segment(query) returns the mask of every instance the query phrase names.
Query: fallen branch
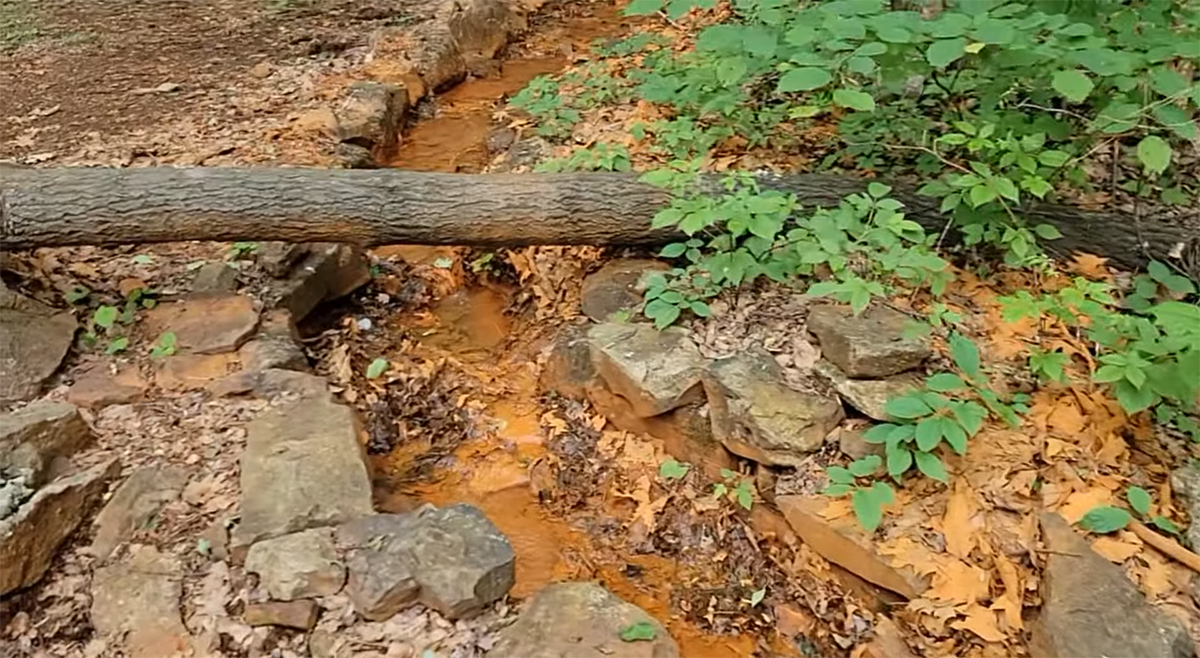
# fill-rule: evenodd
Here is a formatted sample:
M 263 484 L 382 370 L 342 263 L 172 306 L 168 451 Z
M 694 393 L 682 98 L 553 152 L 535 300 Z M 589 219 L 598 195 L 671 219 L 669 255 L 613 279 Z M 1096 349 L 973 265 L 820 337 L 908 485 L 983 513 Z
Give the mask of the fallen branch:
M 1136 520 L 1131 520 L 1128 528 L 1142 541 L 1194 571 L 1200 574 L 1200 555 L 1189 550 L 1170 538 L 1156 532 Z
M 331 170 L 288 168 L 44 168 L 0 167 L 0 247 L 7 250 L 86 244 L 98 245 L 203 240 L 232 241 L 272 240 L 349 242 L 366 246 L 389 244 L 451 244 L 493 247 L 550 244 L 628 245 L 665 243 L 680 236 L 672 230 L 652 230 L 649 219 L 671 198 L 664 191 L 638 182 L 636 174 L 604 173 L 467 175 L 384 170 Z M 1082 251 L 1109 257 L 1116 264 L 1134 268 L 1144 264 L 1146 254 L 1163 260 L 1200 234 L 1200 209 L 1182 217 L 1142 217 L 1138 227 L 1127 214 L 1089 211 L 1063 206 L 1040 205 L 1019 211 L 1032 223 L 1051 223 L 1064 235 L 1049 246 L 1059 254 Z M 795 193 L 806 206 L 828 206 L 865 187 L 866 181 L 848 177 L 808 174 L 761 178 L 763 186 Z M 892 195 L 905 204 L 908 215 L 932 233 L 942 231 L 946 222 L 935 201 L 898 187 Z

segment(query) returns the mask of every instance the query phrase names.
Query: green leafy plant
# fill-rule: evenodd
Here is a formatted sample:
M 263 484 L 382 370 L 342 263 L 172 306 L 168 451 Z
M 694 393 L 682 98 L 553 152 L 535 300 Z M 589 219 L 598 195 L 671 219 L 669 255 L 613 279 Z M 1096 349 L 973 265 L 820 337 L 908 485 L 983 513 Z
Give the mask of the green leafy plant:
M 747 510 L 751 510 L 753 506 L 755 490 L 750 478 L 743 477 L 730 469 L 721 469 L 720 474 L 724 482 L 715 483 L 713 489 L 714 498 L 728 498 Z
M 391 366 L 390 361 L 385 358 L 379 357 L 371 361 L 366 370 L 365 374 L 368 379 L 376 379 L 382 376 Z
M 878 455 L 870 455 L 850 463 L 847 467 L 831 466 L 826 471 L 830 483 L 822 492 L 827 495 L 836 497 L 850 495 L 852 508 L 861 526 L 869 532 L 874 532 L 882 522 L 884 506 L 891 504 L 895 499 L 894 490 L 886 483 L 872 479 L 884 462 Z
M 228 254 L 227 259 L 232 261 L 243 260 L 257 253 L 260 245 L 256 242 L 247 242 L 243 241 L 233 243 Z
M 1080 527 L 1090 532 L 1105 534 L 1126 528 L 1133 518 L 1129 511 L 1116 506 L 1101 506 L 1091 510 L 1084 515 L 1079 522 Z M 1126 491 L 1126 499 L 1131 509 L 1142 519 L 1169 534 L 1178 535 L 1180 531 L 1176 525 L 1164 516 L 1151 514 L 1153 499 L 1149 492 L 1139 486 L 1129 486 Z
M 1133 282 L 1133 291 L 1126 295 L 1122 301 L 1125 307 L 1135 312 L 1144 313 L 1156 302 L 1172 299 L 1182 299 L 1197 292 L 1194 283 L 1185 276 L 1175 273 L 1166 264 L 1153 259 L 1149 264 L 1146 273 L 1137 275 Z
M 661 463 L 658 471 L 659 477 L 665 480 L 678 480 L 684 478 L 690 470 L 690 465 L 679 462 L 673 458 L 668 458 Z
M 168 331 L 161 334 L 157 339 L 151 349 L 150 354 L 151 358 L 160 359 L 176 354 L 177 340 L 176 334 L 172 331 Z
M 1071 358 L 1060 350 L 1046 351 L 1035 349 L 1029 353 L 1028 363 L 1030 370 L 1043 381 L 1066 382 L 1065 368 Z
M 620 636 L 622 640 L 626 642 L 647 641 L 652 641 L 656 638 L 657 632 L 653 623 L 648 621 L 638 621 L 622 629 Z

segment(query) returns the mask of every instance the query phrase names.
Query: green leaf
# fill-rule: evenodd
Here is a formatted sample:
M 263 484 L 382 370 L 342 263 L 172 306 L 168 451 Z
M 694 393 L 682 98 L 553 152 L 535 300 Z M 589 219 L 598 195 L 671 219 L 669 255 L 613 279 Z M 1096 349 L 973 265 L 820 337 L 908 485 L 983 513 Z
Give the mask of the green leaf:
M 852 507 L 861 526 L 869 533 L 873 533 L 879 526 L 882 520 L 882 502 L 872 489 L 858 489 L 853 494 L 851 498 Z
M 844 89 L 839 89 L 834 91 L 833 96 L 834 103 L 840 106 L 859 111 L 873 111 L 876 107 L 875 102 L 871 95 L 860 91 Z
M 877 29 L 876 34 L 878 38 L 882 41 L 890 43 L 908 43 L 912 41 L 914 35 L 909 30 L 902 27 L 892 26 L 882 26 Z
M 176 333 L 168 331 L 163 333 L 159 336 L 151 350 L 150 355 L 153 358 L 160 358 L 169 356 L 175 353 L 177 341 Z
M 662 10 L 664 6 L 664 0 L 633 0 L 625 7 L 624 14 L 627 16 L 635 16 L 652 14 Z
M 938 68 L 943 68 L 960 58 L 964 55 L 967 44 L 967 40 L 963 38 L 953 38 L 936 41 L 930 45 L 925 54 L 926 60 L 932 65 Z
M 1163 173 L 1170 164 L 1172 157 L 1172 149 L 1166 141 L 1155 135 L 1150 135 L 1140 141 L 1137 148 L 1137 156 L 1143 167 L 1144 172 L 1148 175 L 1158 175 Z
M 644 311 L 645 315 L 654 321 L 655 327 L 661 330 L 669 326 L 679 318 L 681 312 L 678 306 L 668 303 L 660 299 L 654 299 L 646 304 Z
M 677 480 L 685 477 L 691 466 L 679 462 L 673 458 L 669 458 L 660 463 L 659 476 L 666 480 Z
M 153 262 L 153 258 L 149 255 L 145 254 L 138 254 L 131 259 L 132 263 L 141 265 L 150 264 Z
M 127 349 L 129 344 L 129 340 L 128 337 L 122 336 L 110 342 L 105 351 L 106 354 L 111 355 Z
M 821 493 L 826 496 L 835 497 L 842 496 L 851 491 L 851 486 L 847 484 L 830 484 L 823 489 Z
M 887 459 L 887 468 L 888 474 L 894 478 L 897 478 L 904 473 L 912 466 L 913 460 L 912 451 L 906 446 L 899 444 L 889 445 L 886 453 Z
M 1180 529 L 1171 521 L 1165 517 L 1160 515 L 1156 515 L 1150 520 L 1153 525 L 1170 534 L 1177 535 L 1180 533 Z
M 1041 238 L 1049 240 L 1058 239 L 1062 237 L 1062 234 L 1056 226 L 1049 224 L 1039 224 L 1034 227 L 1034 232 Z
M 1153 111 L 1154 117 L 1162 124 L 1174 132 L 1181 138 L 1188 141 L 1192 141 L 1196 139 L 1200 132 L 1194 119 L 1189 112 L 1173 105 L 1158 105 Z
M 864 477 L 869 476 L 876 472 L 882 464 L 882 459 L 877 455 L 869 455 L 852 462 L 847 469 L 854 475 L 858 477 Z
M 952 412 L 962 428 L 967 432 L 968 436 L 972 436 L 980 430 L 987 415 L 987 411 L 984 407 L 973 401 L 966 402 L 958 402 L 952 405 Z
M 826 471 L 827 475 L 832 482 L 839 484 L 850 484 L 854 482 L 855 478 L 854 474 L 849 470 L 845 468 L 837 466 L 831 466 Z
M 824 86 L 832 80 L 832 76 L 827 69 L 812 67 L 801 67 L 786 72 L 781 78 L 778 84 L 777 91 L 785 93 L 814 90 Z
M 673 258 L 681 256 L 688 248 L 685 243 L 673 243 L 664 247 L 660 252 L 660 256 L 667 258 Z
M 987 18 L 980 22 L 974 32 L 975 38 L 987 44 L 1002 45 L 1011 43 L 1016 36 L 1016 32 L 1013 28 L 1013 22 L 1008 20 L 1003 20 L 992 18 Z
M 919 451 L 914 453 L 914 460 L 921 473 L 935 480 L 945 483 L 949 482 L 949 477 L 944 465 L 940 458 L 933 454 L 926 452 Z
M 926 386 L 931 390 L 944 393 L 959 390 L 966 387 L 965 382 L 957 375 L 950 373 L 938 373 L 931 376 L 926 379 Z
M 653 623 L 648 621 L 639 621 L 624 628 L 620 634 L 621 639 L 626 642 L 645 641 L 651 641 L 655 639 L 657 632 Z
M 1129 486 L 1125 495 L 1127 500 L 1134 511 L 1143 516 L 1148 515 L 1152 504 L 1152 498 L 1149 492 L 1138 486 Z
M 961 455 L 965 454 L 967 447 L 967 434 L 961 425 L 951 418 L 941 417 L 939 419 L 942 425 L 942 433 L 945 440 L 957 454 Z
M 92 320 L 95 325 L 106 329 L 111 329 L 118 318 L 119 312 L 116 307 L 108 305 L 104 305 L 97 308 L 92 317 Z
M 764 600 L 766 592 L 766 588 L 762 588 L 753 592 L 752 593 L 750 599 L 749 599 L 751 607 L 756 607 Z
M 934 449 L 940 442 L 943 436 L 942 429 L 941 418 L 937 416 L 933 416 L 922 420 L 917 424 L 915 434 L 916 443 L 919 450 L 927 452 Z
M 980 367 L 980 355 L 977 346 L 969 339 L 957 332 L 951 332 L 948 342 L 952 358 L 955 364 L 969 379 L 978 380 L 982 374 Z
M 696 300 L 689 303 L 689 308 L 696 316 L 704 318 L 710 317 L 713 314 L 710 306 L 704 302 Z
M 368 366 L 366 370 L 366 377 L 369 379 L 375 379 L 379 377 L 390 368 L 391 365 L 388 359 L 380 357 L 373 360 Z
M 913 396 L 904 396 L 888 400 L 885 406 L 885 413 L 894 418 L 903 419 L 911 419 L 918 418 L 929 415 L 933 411 L 925 402 L 918 398 Z
M 1094 88 L 1094 84 L 1088 76 L 1079 70 L 1064 70 L 1054 73 L 1052 80 L 1052 87 L 1061 95 L 1068 100 L 1075 103 L 1083 102 L 1090 94 Z
M 746 510 L 751 510 L 753 505 L 753 493 L 749 481 L 741 481 L 735 489 L 735 494 L 738 504 Z
M 1126 527 L 1132 519 L 1129 513 L 1123 509 L 1111 506 L 1100 506 L 1086 513 L 1079 522 L 1080 527 L 1090 532 L 1101 534 L 1107 534 Z

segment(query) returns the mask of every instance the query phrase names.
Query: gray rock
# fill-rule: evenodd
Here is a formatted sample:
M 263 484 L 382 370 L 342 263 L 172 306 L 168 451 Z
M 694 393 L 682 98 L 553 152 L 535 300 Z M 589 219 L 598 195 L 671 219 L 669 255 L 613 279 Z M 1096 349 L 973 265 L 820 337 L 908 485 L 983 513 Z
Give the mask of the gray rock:
M 35 584 L 45 573 L 59 547 L 76 529 L 104 491 L 109 481 L 120 472 L 119 463 L 114 460 L 93 467 L 73 476 L 61 478 L 41 489 L 19 508 L 16 514 L 0 522 L 0 595 Z
M 507 593 L 515 582 L 515 555 L 509 542 L 476 507 L 461 504 L 439 509 L 426 505 L 405 515 L 380 515 L 357 520 L 339 527 L 338 544 L 349 553 L 350 577 L 347 592 L 359 611 L 369 619 L 383 619 L 396 613 L 415 599 L 451 619 L 472 616 Z
M 341 167 L 347 169 L 373 169 L 379 166 L 369 148 L 357 144 L 344 142 L 336 145 L 334 155 Z
M 641 417 L 657 416 L 700 398 L 701 392 L 700 381 L 705 362 L 698 349 L 682 331 L 672 328 L 659 332 L 649 325 L 606 323 L 593 326 L 587 333 L 592 360 L 601 378 L 612 391 L 629 401 L 634 413 Z
M 287 276 L 293 266 L 309 252 L 309 245 L 305 243 L 294 243 L 275 241 L 261 242 L 255 253 L 256 259 L 260 266 L 271 276 L 277 278 L 283 278 Z
M 554 343 L 540 376 L 540 385 L 544 390 L 551 391 L 568 398 L 579 400 L 587 398 L 588 388 L 599 382 L 598 374 L 592 362 L 591 352 L 586 333 L 586 328 L 574 325 L 567 328 Z
M 332 528 L 316 528 L 259 542 L 250 547 L 245 563 L 246 571 L 258 574 L 262 583 L 274 600 L 284 601 L 333 595 L 340 591 L 346 580 L 346 570 L 339 558 L 335 548 Z
M 709 401 L 714 436 L 731 452 L 762 464 L 777 466 L 799 466 L 807 452 L 817 450 L 843 417 L 843 410 L 839 400 L 814 393 L 804 393 L 791 389 L 785 384 L 779 367 L 769 354 L 756 352 L 731 357 L 713 362 L 704 377 L 704 388 Z
M 815 364 L 814 371 L 829 381 L 840 397 L 847 403 L 868 417 L 880 421 L 888 421 L 893 420 L 885 413 L 885 406 L 888 400 L 920 389 L 922 384 L 921 376 L 913 373 L 904 373 L 881 379 L 851 379 L 836 366 L 823 358 Z
M 327 390 L 321 395 L 312 395 L 268 409 L 248 425 L 247 444 L 241 460 L 242 517 L 230 540 L 234 556 L 244 555 L 244 550 L 257 541 L 316 527 L 334 525 L 372 513 L 370 480 L 363 449 L 358 439 L 359 423 L 353 410 L 332 401 Z
M 320 302 L 336 299 L 350 293 L 370 280 L 369 264 L 363 250 L 346 245 L 321 243 L 310 245 L 308 254 L 294 267 L 286 280 L 279 282 L 273 295 L 277 300 L 275 306 L 290 311 L 295 321 L 303 320 Z
M 809 331 L 817 336 L 824 356 L 851 378 L 878 379 L 916 368 L 932 353 L 927 336 L 913 335 L 910 330 L 911 320 L 902 314 L 884 307 L 871 307 L 856 317 L 848 306 L 820 305 L 810 309 L 807 324 Z
M 319 397 L 332 400 L 332 394 L 325 379 L 307 372 L 270 368 L 262 371 L 241 371 L 214 382 L 208 386 L 209 392 L 218 397 L 251 393 L 261 399 L 271 400 L 284 396 L 297 396 L 307 398 Z
M 307 631 L 315 625 L 320 610 L 315 600 L 308 599 L 302 599 L 288 602 L 274 601 L 248 604 L 243 614 L 244 621 L 251 626 L 282 626 Z
M 838 441 L 840 451 L 851 459 L 856 460 L 872 455 L 883 457 L 886 451 L 884 444 L 875 444 L 867 442 L 862 431 L 843 428 L 839 430 Z
M 286 370 L 303 371 L 308 370 L 308 360 L 301 346 L 290 337 L 261 334 L 258 337 L 242 346 L 239 351 L 239 359 L 244 370 L 251 371 L 261 371 L 274 368 Z
M 95 519 L 96 532 L 90 548 L 91 554 L 101 562 L 106 561 L 120 543 L 128 539 L 168 503 L 178 498 L 187 477 L 181 468 L 173 466 L 142 467 L 133 472 L 119 487 Z
M 31 469 L 13 469 L 6 471 L 0 471 L 0 520 L 5 519 L 17 512 L 21 505 L 35 493 L 34 474 Z
M 12 291 L 0 282 L 0 405 L 35 397 L 41 390 L 43 385 L 56 371 L 73 343 L 77 322 L 71 313 L 58 311 L 46 305 Z
M 192 291 L 196 294 L 228 294 L 236 291 L 238 282 L 238 270 L 223 262 L 209 262 L 201 266 L 195 273 L 193 280 Z
M 369 81 L 361 81 L 351 84 L 347 90 L 347 96 L 335 111 L 337 120 L 339 141 L 364 148 L 384 156 L 393 153 L 398 146 L 399 136 L 408 110 L 408 98 L 406 90 L 399 85 Z
M 0 471 L 11 470 L 29 470 L 32 475 L 31 486 L 40 486 L 51 463 L 56 459 L 69 457 L 93 440 L 94 435 L 77 408 L 69 403 L 54 401 L 42 400 L 12 412 L 0 414 Z
M 1191 522 L 1185 533 L 1189 543 L 1193 550 L 1200 549 L 1200 469 L 1190 466 L 1185 466 L 1172 471 L 1170 478 L 1172 491 L 1179 495 L 1185 505 Z
M 611 320 L 615 314 L 628 313 L 642 304 L 645 278 L 652 274 L 670 269 L 667 265 L 661 261 L 646 259 L 618 259 L 607 263 L 599 270 L 589 275 L 584 279 L 581 290 L 581 308 L 584 314 L 598 322 L 606 322 Z
M 179 655 L 191 655 L 193 643 L 180 617 L 181 579 L 179 560 L 148 546 L 134 546 L 128 559 L 96 569 L 92 583 L 91 619 L 97 636 L 106 638 L 114 650 L 120 648 L 128 658 L 160 658 Z
M 1141 593 L 1126 577 L 1123 570 L 1098 554 L 1058 514 L 1044 513 L 1041 517 L 1042 538 L 1047 554 L 1042 583 L 1042 609 L 1032 629 L 1031 655 L 1053 658 L 1100 658 L 1106 656 L 1136 656 L 1140 658 L 1189 658 L 1195 655 L 1194 648 L 1186 630 L 1171 617 L 1148 604 Z
M 523 610 L 515 623 L 501 631 L 496 643 L 485 656 L 492 658 L 668 658 L 680 655 L 677 646 L 661 624 L 639 607 L 623 601 L 598 584 L 582 582 L 569 582 L 549 585 L 536 595 Z M 633 624 L 649 624 L 654 630 L 654 640 L 627 642 L 621 639 L 622 632 Z
M 358 612 L 368 620 L 379 621 L 389 618 L 417 600 L 420 590 L 414 572 L 418 567 L 403 538 L 411 534 L 432 506 L 427 506 L 408 514 L 396 515 L 372 515 L 349 522 L 339 527 L 337 537 L 338 546 L 346 555 L 346 562 L 349 575 L 345 591 Z

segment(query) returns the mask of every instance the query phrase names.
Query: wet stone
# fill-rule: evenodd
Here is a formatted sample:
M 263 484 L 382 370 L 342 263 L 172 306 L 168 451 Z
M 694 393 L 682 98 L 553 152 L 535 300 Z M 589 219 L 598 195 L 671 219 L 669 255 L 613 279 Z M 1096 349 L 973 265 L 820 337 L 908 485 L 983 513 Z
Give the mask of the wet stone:
M 1136 656 L 1140 658 L 1189 658 L 1195 655 L 1195 648 L 1186 630 L 1173 618 L 1148 603 L 1138 589 L 1125 575 L 1123 569 L 1094 552 L 1083 537 L 1076 533 L 1061 516 L 1045 512 L 1041 517 L 1042 538 L 1047 552 L 1042 584 L 1042 606 L 1040 614 L 1032 628 L 1031 655 L 1059 658 L 1116 656 Z
M 548 585 L 525 606 L 515 623 L 501 631 L 495 645 L 485 655 L 489 658 L 599 658 L 672 658 L 679 655 L 678 647 L 661 624 L 639 607 L 621 600 L 599 584 L 587 582 L 570 582 Z M 636 624 L 649 624 L 654 630 L 654 638 L 648 641 L 625 642 L 621 637 L 622 631 Z
M 345 581 L 346 571 L 336 552 L 332 528 L 318 528 L 258 542 L 250 548 L 245 563 L 246 572 L 257 573 L 273 600 L 284 601 L 333 595 L 340 591 Z
M 705 361 L 697 348 L 681 330 L 670 328 L 660 332 L 649 325 L 606 323 L 593 326 L 587 334 L 593 363 L 600 376 L 611 391 L 628 400 L 634 413 L 641 417 L 657 416 L 699 399 L 701 395 L 700 381 Z
M 844 416 L 840 401 L 816 393 L 795 391 L 784 383 L 782 372 L 769 354 L 754 352 L 713 361 L 704 378 L 704 388 L 709 401 L 714 436 L 731 452 L 762 464 L 774 466 L 798 466 L 807 454 L 821 447 L 826 437 Z
M 850 378 L 876 379 L 886 377 L 919 367 L 931 353 L 928 337 L 912 332 L 912 321 L 903 314 L 884 307 L 873 307 L 856 316 L 848 306 L 820 305 L 810 309 L 807 324 L 808 330 L 818 338 L 824 356 Z

